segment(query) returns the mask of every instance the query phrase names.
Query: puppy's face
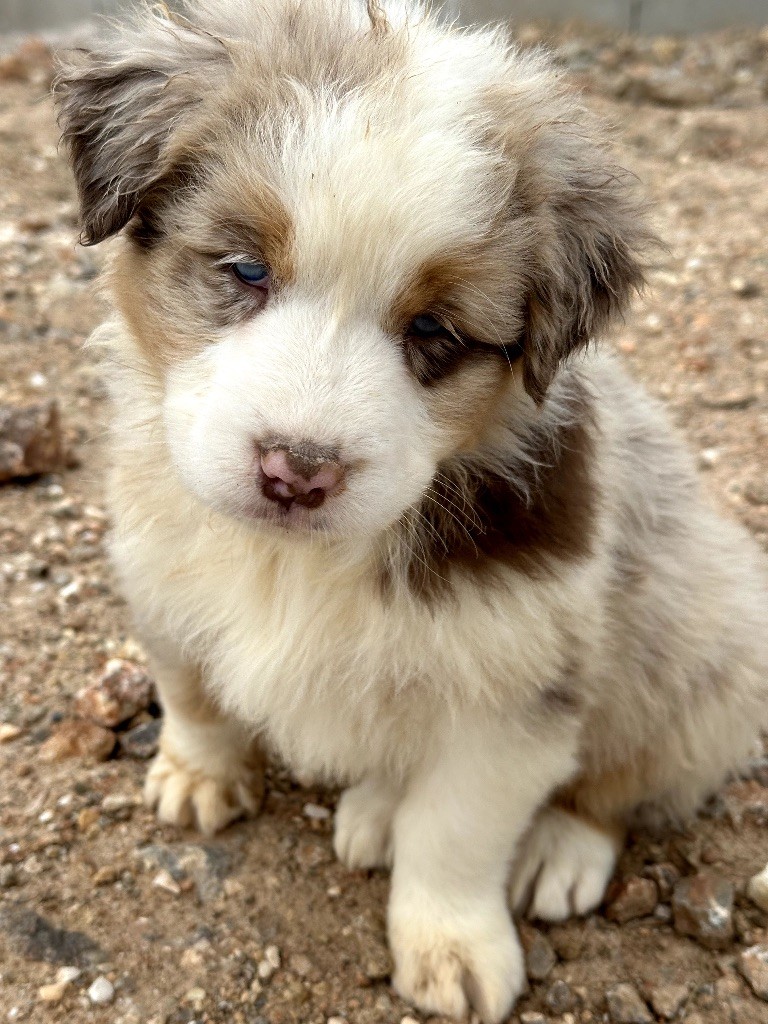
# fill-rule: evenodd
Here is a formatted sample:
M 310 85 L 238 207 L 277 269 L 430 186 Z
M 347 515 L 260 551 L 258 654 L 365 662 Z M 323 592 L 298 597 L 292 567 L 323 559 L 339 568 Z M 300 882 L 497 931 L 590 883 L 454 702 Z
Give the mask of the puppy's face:
M 117 304 L 160 387 L 167 444 L 180 479 L 206 504 L 237 518 L 338 535 L 375 534 L 399 519 L 421 500 L 442 464 L 489 444 L 519 383 L 540 403 L 559 361 L 586 341 L 640 279 L 627 199 L 583 138 L 561 127 L 570 109 L 541 60 L 510 54 L 495 38 L 455 36 L 426 22 L 389 28 L 352 23 L 348 9 L 306 6 L 271 14 L 270 25 L 230 26 L 228 42 L 166 21 L 152 22 L 157 52 L 145 48 L 138 67 L 127 39 L 110 55 L 91 58 L 65 73 L 61 89 L 64 126 L 80 187 L 87 241 L 94 242 L 128 226 L 111 275 Z

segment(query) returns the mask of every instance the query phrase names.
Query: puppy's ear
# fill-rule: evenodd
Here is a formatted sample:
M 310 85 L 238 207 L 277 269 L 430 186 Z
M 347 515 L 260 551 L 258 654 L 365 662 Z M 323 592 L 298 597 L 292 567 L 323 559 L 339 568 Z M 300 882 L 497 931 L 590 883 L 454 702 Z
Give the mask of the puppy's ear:
M 633 197 L 627 174 L 600 165 L 600 151 L 590 150 L 583 156 L 597 165 L 573 168 L 558 190 L 551 196 L 544 211 L 540 243 L 533 259 L 533 273 L 525 300 L 523 348 L 523 379 L 527 392 L 540 404 L 561 362 L 605 330 L 612 320 L 624 310 L 634 292 L 644 283 L 642 255 L 651 239 L 644 227 L 641 205 Z
M 625 308 L 634 291 L 642 286 L 646 252 L 656 243 L 646 224 L 646 209 L 631 175 L 614 165 L 595 120 L 559 82 L 558 76 L 543 53 L 510 53 L 509 80 L 494 93 L 498 124 L 503 125 L 502 147 L 514 180 L 510 193 L 513 232 L 527 240 L 522 272 L 516 280 L 522 288 L 524 326 L 520 341 L 523 354 L 523 377 L 526 390 L 540 404 L 561 362 L 602 332 Z
M 81 242 L 86 245 L 97 244 L 125 226 L 151 191 L 166 177 L 174 164 L 174 143 L 206 93 L 220 78 L 229 58 L 223 42 L 171 16 L 163 6 L 140 12 L 129 26 L 100 50 L 78 50 L 61 59 L 54 90 L 62 136 L 75 176 L 81 207 Z

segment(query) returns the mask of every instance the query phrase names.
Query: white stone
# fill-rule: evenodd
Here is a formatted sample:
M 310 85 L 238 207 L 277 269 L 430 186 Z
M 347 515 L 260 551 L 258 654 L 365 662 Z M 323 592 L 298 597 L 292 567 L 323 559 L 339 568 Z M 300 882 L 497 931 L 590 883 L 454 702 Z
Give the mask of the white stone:
M 757 906 L 768 914 L 768 865 L 766 865 L 762 871 L 752 877 L 748 883 L 747 888 L 747 895 Z
M 70 984 L 80 977 L 81 973 L 81 970 L 75 966 L 63 966 L 56 972 L 56 981 L 60 983 Z
M 112 1002 L 115 994 L 114 985 L 105 977 L 100 975 L 91 985 L 87 991 L 88 997 L 92 1003 L 99 1005 L 106 1005 Z

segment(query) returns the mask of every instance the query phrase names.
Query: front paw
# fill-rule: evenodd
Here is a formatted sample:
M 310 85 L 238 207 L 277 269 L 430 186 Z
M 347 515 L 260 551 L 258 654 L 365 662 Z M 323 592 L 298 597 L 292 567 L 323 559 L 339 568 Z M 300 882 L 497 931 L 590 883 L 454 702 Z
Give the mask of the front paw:
M 486 1024 L 494 1024 L 506 1018 L 525 985 L 524 963 L 520 945 L 510 919 L 503 907 L 489 907 L 486 913 L 473 911 L 471 917 L 455 916 L 453 912 L 439 913 L 446 908 L 434 907 L 431 915 L 418 912 L 417 901 L 412 901 L 409 913 L 390 913 L 390 940 L 395 963 L 394 986 L 401 996 L 424 1013 L 464 1018 L 472 1008 Z
M 210 775 L 205 769 L 192 766 L 176 755 L 161 751 L 152 763 L 145 782 L 144 799 L 148 806 L 157 808 L 157 816 L 162 822 L 186 827 L 194 824 L 204 835 L 213 835 L 241 816 L 254 815 L 258 812 L 264 793 L 263 767 L 259 758 L 255 757 L 248 762 L 234 762 Z
M 367 869 L 392 866 L 392 849 L 391 828 L 396 798 L 391 792 L 372 781 L 367 780 L 343 792 L 336 811 L 334 834 L 334 850 L 339 860 L 350 869 Z

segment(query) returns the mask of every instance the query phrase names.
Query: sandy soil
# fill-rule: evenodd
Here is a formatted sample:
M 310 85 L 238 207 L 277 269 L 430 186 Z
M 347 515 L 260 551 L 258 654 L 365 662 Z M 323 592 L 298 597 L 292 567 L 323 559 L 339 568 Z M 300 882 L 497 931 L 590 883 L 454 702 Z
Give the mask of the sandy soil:
M 347 873 L 332 857 L 330 841 L 334 793 L 303 790 L 274 768 L 263 814 L 211 841 L 158 824 L 138 802 L 145 763 L 122 752 L 105 761 L 43 761 L 48 737 L 73 714 L 73 696 L 116 655 L 141 664 L 142 655 L 103 553 L 103 434 L 107 413 L 96 353 L 82 345 L 102 314 L 93 283 L 104 253 L 76 248 L 76 212 L 69 174 L 56 149 L 57 137 L 47 93 L 50 69 L 44 50 L 32 47 L 0 62 L 0 404 L 57 398 L 78 466 L 0 490 L 0 1020 L 81 1024 L 181 1024 L 193 1021 L 245 1024 L 398 1022 L 414 1013 L 391 991 L 384 928 L 387 878 L 379 873 Z M 723 512 L 742 521 L 768 548 L 768 98 L 768 33 L 729 34 L 682 41 L 618 37 L 570 28 L 549 37 L 594 108 L 615 124 L 621 160 L 639 174 L 656 205 L 658 225 L 669 249 L 652 267 L 648 291 L 612 340 L 632 371 L 665 401 L 699 458 L 705 488 Z M 768 860 L 768 770 L 758 759 L 751 780 L 733 783 L 688 832 L 658 839 L 636 835 L 617 873 L 632 890 L 640 876 L 660 883 L 629 921 L 615 903 L 584 921 L 526 930 L 533 980 L 513 1019 L 527 1024 L 682 1019 L 692 1024 L 766 1024 L 768 1003 L 754 994 L 761 982 L 743 958 L 745 949 L 768 942 L 768 917 L 744 895 L 747 881 Z M 669 891 L 676 879 L 704 870 L 735 887 L 734 938 L 715 951 L 674 929 Z M 640 1005 L 623 1009 L 615 985 L 631 983 Z M 519 29 L 526 46 L 547 34 L 539 25 Z M 122 728 L 151 722 L 158 709 L 150 706 Z M 79 977 L 54 987 L 61 967 L 79 968 Z

